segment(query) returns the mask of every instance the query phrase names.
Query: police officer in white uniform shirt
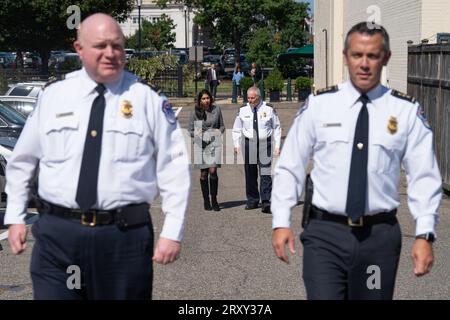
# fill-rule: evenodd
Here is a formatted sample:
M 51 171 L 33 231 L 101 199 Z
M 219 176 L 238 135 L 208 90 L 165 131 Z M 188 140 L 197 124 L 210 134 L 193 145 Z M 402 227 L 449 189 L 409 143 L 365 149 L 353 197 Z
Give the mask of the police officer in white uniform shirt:
M 278 155 L 280 151 L 281 135 L 281 128 L 279 119 L 274 107 L 262 101 L 260 91 L 257 87 L 250 87 L 247 92 L 248 103 L 240 108 L 235 120 L 232 133 L 233 137 L 235 154 L 238 154 L 242 144 L 244 152 L 246 189 L 247 204 L 245 210 L 257 209 L 261 198 L 262 213 L 270 213 L 270 202 L 272 187 L 271 167 L 272 159 L 272 137 L 273 135 L 275 145 L 274 154 Z M 258 192 L 258 174 L 260 177 L 260 192 Z
M 295 252 L 293 232 L 290 228 L 291 209 L 296 205 L 305 181 L 306 168 L 311 153 L 315 164 L 311 174 L 313 186 L 312 204 L 309 219 L 300 238 L 304 247 L 303 276 L 308 299 L 392 299 L 401 247 L 401 233 L 395 214 L 400 203 L 399 190 L 401 165 L 406 170 L 408 184 L 408 206 L 416 222 L 416 238 L 412 251 L 415 276 L 422 276 L 429 272 L 433 263 L 432 243 L 435 237 L 435 226 L 438 220 L 438 209 L 441 198 L 441 178 L 433 148 L 433 133 L 423 116 L 421 107 L 413 98 L 380 85 L 382 69 L 390 59 L 389 36 L 383 27 L 364 22 L 356 25 L 348 32 L 345 43 L 344 56 L 349 69 L 350 81 L 318 92 L 316 96 L 310 96 L 296 117 L 287 137 L 274 174 L 274 188 L 272 196 L 273 228 L 273 247 L 278 258 L 287 263 L 286 243 L 291 253 Z M 377 281 L 368 279 L 376 271 L 380 276 Z
M 26 228 L 24 223 L 31 182 L 38 166 L 38 199 L 40 218 L 32 227 L 35 242 L 31 262 L 31 274 L 35 299 L 151 299 L 153 262 L 165 264 L 175 261 L 179 255 L 190 186 L 190 175 L 186 148 L 179 126 L 169 103 L 144 84 L 134 75 L 123 70 L 125 59 L 123 34 L 116 21 L 106 14 L 95 14 L 83 20 L 74 46 L 83 64 L 83 69 L 66 79 L 49 85 L 40 96 L 35 111 L 29 118 L 7 166 L 7 187 L 8 201 L 5 222 L 9 227 L 9 242 L 14 255 L 26 249 Z M 162 210 L 165 214 L 165 223 L 153 252 L 153 229 L 148 206 L 154 199 L 159 190 L 162 200 Z M 78 283 L 67 280 L 77 269 L 82 278 Z

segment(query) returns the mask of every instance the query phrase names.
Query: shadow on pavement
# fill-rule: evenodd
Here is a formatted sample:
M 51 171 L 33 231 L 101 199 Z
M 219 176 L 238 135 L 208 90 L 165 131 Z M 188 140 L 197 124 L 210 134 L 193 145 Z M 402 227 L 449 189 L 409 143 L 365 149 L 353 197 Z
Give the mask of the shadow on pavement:
M 235 201 L 223 202 L 219 203 L 220 207 L 221 208 L 225 208 L 223 209 L 238 207 L 246 204 L 246 201 L 244 200 L 240 200 L 242 201 Z

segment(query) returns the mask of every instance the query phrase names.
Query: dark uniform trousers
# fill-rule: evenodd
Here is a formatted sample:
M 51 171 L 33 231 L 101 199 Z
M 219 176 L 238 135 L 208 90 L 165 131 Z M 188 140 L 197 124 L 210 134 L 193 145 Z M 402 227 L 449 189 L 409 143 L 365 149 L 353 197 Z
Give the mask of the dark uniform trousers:
M 152 267 L 153 245 L 153 229 L 151 221 L 147 223 L 124 228 L 114 224 L 91 227 L 83 225 L 78 221 L 44 213 L 40 215 L 40 219 L 33 224 L 32 231 L 35 241 L 31 262 L 31 275 L 35 299 L 64 299 L 71 300 L 94 299 L 151 299 L 153 271 Z M 73 288 L 76 281 L 77 272 L 69 266 L 78 266 L 79 270 L 81 289 Z
M 259 203 L 260 197 L 262 202 L 269 202 L 271 197 L 272 183 L 271 171 L 272 151 L 272 147 L 271 136 L 266 139 L 258 141 L 255 139 L 244 138 L 244 162 L 246 185 L 246 190 L 247 204 L 251 205 L 255 205 Z M 258 174 L 260 177 L 260 192 L 258 192 Z
M 360 227 L 351 227 L 337 222 L 312 219 L 299 237 L 304 246 L 303 267 L 303 277 L 307 293 L 307 298 L 314 300 L 356 300 L 360 299 L 367 300 L 389 300 L 393 298 L 394 287 L 401 249 L 401 232 L 397 220 L 389 222 Z

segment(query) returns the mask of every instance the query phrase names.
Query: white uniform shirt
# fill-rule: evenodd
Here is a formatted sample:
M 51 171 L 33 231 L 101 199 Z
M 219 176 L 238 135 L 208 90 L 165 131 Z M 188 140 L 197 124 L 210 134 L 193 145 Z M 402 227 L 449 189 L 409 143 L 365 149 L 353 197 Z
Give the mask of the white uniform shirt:
M 362 104 L 358 100 L 361 95 L 349 81 L 340 86 L 338 91 L 309 97 L 303 108 L 299 112 L 287 136 L 280 158 L 274 171 L 274 182 L 272 197 L 273 228 L 290 226 L 291 209 L 296 205 L 304 186 L 306 167 L 312 153 L 315 166 L 310 174 L 314 184 L 313 205 L 332 213 L 345 215 L 348 183 L 355 127 Z M 402 164 L 406 171 L 408 183 L 408 203 L 410 211 L 416 221 L 416 234 L 435 231 L 438 216 L 437 211 L 441 198 L 441 178 L 433 148 L 433 134 L 422 114 L 420 105 L 392 95 L 392 90 L 380 85 L 367 94 L 370 100 L 367 106 L 369 115 L 368 192 L 365 215 L 370 215 L 393 210 L 399 206 L 400 200 L 398 191 L 400 182 L 400 170 Z M 391 123 L 391 132 L 387 127 Z
M 267 104 L 263 101 L 257 106 L 258 128 L 258 135 L 260 140 L 262 140 L 273 135 L 275 143 L 275 148 L 279 148 L 281 143 L 281 128 L 279 119 L 277 114 L 273 107 Z M 253 120 L 254 118 L 253 109 L 248 102 L 246 105 L 240 108 L 235 120 L 232 133 L 234 145 L 236 148 L 240 147 L 242 134 L 249 139 L 253 139 Z
M 166 216 L 161 236 L 173 240 L 181 240 L 190 187 L 190 173 L 186 148 L 181 130 L 172 113 L 167 110 L 167 104 L 163 104 L 163 99 L 147 86 L 139 82 L 137 77 L 125 71 L 115 83 L 107 84 L 104 96 L 106 101 L 98 184 L 98 197 L 94 208 L 108 210 L 124 206 L 133 203 L 152 202 L 159 191 L 162 198 L 162 210 Z M 47 87 L 40 96 L 34 113 L 29 117 L 18 142 L 8 162 L 6 173 L 8 201 L 5 220 L 5 224 L 23 224 L 26 212 L 30 181 L 37 165 L 39 165 L 39 195 L 45 200 L 64 207 L 75 208 L 79 207 L 75 200 L 86 134 L 92 103 L 98 94 L 95 90 L 96 84 L 83 69 L 65 80 L 56 82 Z M 123 103 L 132 105 L 132 116 L 127 118 L 121 110 Z

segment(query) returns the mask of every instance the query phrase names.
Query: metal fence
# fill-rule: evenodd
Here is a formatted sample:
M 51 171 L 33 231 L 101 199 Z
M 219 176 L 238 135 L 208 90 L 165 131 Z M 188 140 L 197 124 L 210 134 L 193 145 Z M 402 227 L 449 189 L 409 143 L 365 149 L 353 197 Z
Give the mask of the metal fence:
M 168 68 L 165 70 L 157 73 L 150 83 L 165 93 L 166 96 L 171 97 L 184 97 L 183 83 L 184 79 L 182 65 L 175 68 Z M 60 70 L 52 70 L 47 74 L 43 74 L 40 70 L 34 69 L 0 69 L 0 76 L 6 79 L 7 83 L 11 84 L 19 82 L 36 81 L 48 81 L 51 79 L 63 79 L 65 75 L 72 71 Z
M 436 154 L 443 179 L 443 185 L 446 190 L 450 191 L 450 44 L 435 44 L 433 45 L 417 45 L 408 47 L 408 94 L 417 98 L 425 110 L 426 115 L 434 131 L 435 147 Z

